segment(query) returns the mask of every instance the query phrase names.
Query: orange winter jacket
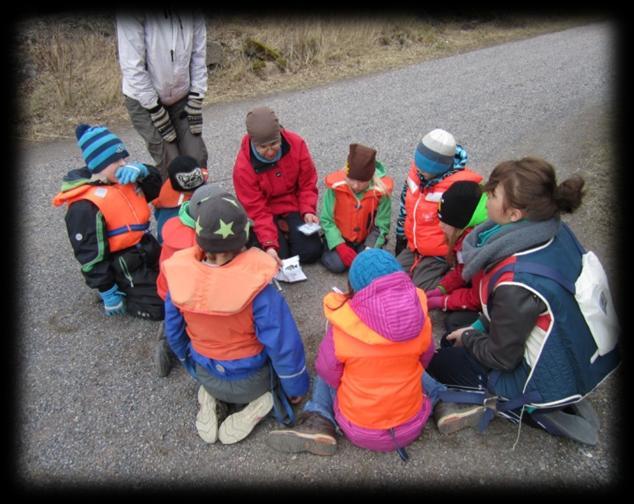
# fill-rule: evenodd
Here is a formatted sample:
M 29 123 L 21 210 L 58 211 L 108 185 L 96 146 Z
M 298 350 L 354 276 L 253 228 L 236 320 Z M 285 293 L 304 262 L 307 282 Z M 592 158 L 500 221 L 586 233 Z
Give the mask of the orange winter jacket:
M 241 253 L 228 263 L 217 267 L 211 266 L 202 262 L 204 251 L 196 245 L 189 248 L 175 252 L 172 257 L 162 262 L 161 269 L 166 279 L 173 304 L 180 309 L 186 322 L 186 331 L 191 341 L 192 347 L 203 356 L 218 360 L 228 360 L 250 357 L 258 354 L 263 350 L 263 346 L 256 338 L 252 306 L 253 300 L 271 281 L 277 271 L 276 262 L 271 256 L 256 248 L 249 249 Z
M 149 226 L 150 214 L 150 209 L 142 191 L 136 184 L 125 184 L 99 185 L 85 184 L 67 191 L 58 193 L 53 200 L 54 205 L 70 204 L 83 199 L 89 200 L 98 207 L 103 216 L 106 226 L 106 233 L 109 249 L 111 253 L 128 248 L 138 243 Z
M 441 180 L 430 188 L 420 189 L 420 179 L 416 165 L 412 162 L 408 175 L 405 202 L 406 216 L 404 226 L 404 230 L 410 250 L 424 256 L 447 256 L 448 248 L 443 231 L 440 227 L 437 213 L 442 194 L 455 182 L 465 180 L 480 183 L 483 177 L 468 168 L 464 168 Z
M 385 193 L 377 187 L 369 188 L 359 201 L 346 182 L 346 174 L 343 169 L 328 175 L 325 180 L 326 186 L 333 190 L 335 196 L 334 221 L 342 236 L 347 241 L 355 243 L 363 243 L 371 229 L 382 196 L 390 196 L 393 188 L 393 180 L 387 176 L 380 178 L 385 187 Z
M 326 317 L 332 325 L 334 346 L 337 359 L 344 364 L 344 371 L 337 392 L 338 406 L 346 418 L 358 426 L 370 429 L 388 429 L 411 420 L 421 410 L 424 398 L 422 386 L 422 377 L 423 369 L 420 358 L 431 343 L 431 322 L 427 314 L 427 303 L 425 293 L 417 288 L 417 294 L 426 316 L 423 327 L 418 335 L 410 340 L 397 342 L 390 341 L 374 331 L 362 322 L 347 303 L 341 307 L 341 301 L 337 295 L 331 293 L 323 300 Z

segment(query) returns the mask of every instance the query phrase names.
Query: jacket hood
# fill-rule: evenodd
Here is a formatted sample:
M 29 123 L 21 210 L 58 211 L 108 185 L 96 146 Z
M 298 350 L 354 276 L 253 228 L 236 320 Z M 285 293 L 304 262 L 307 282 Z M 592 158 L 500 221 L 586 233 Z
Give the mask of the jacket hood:
M 425 317 L 418 297 L 417 290 L 408 275 L 404 272 L 397 272 L 379 278 L 363 289 L 354 294 L 348 303 L 350 309 L 357 320 L 350 321 L 346 314 L 346 310 L 329 310 L 326 305 L 326 315 L 329 320 L 350 335 L 358 338 L 369 344 L 384 344 L 409 340 L 418 336 L 424 325 Z M 372 332 L 355 330 L 355 324 L 362 324 Z

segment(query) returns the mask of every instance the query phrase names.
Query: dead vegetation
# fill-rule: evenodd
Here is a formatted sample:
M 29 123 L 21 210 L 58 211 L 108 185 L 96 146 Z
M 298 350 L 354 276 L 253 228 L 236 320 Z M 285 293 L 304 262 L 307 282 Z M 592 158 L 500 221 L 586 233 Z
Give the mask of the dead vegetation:
M 439 20 L 419 18 L 329 18 L 323 17 L 255 20 L 246 17 L 220 18 L 208 18 L 208 61 L 210 69 L 206 104 L 313 86 L 334 80 L 388 69 L 486 46 L 568 28 L 590 20 L 581 16 L 551 19 L 511 17 L 467 20 Z M 17 45 L 19 66 L 18 104 L 20 118 L 16 118 L 14 129 L 16 137 L 29 140 L 50 140 L 56 138 L 73 138 L 74 125 L 81 122 L 115 125 L 128 120 L 121 91 L 121 79 L 117 56 L 114 16 L 89 17 L 51 16 L 24 20 L 19 24 Z

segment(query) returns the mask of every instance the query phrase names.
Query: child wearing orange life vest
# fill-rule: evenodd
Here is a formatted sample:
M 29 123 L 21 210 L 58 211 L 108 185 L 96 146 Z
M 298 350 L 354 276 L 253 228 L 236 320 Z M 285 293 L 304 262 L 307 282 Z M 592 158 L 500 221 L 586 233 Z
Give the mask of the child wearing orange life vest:
M 285 452 L 309 452 L 320 455 L 333 455 L 336 450 L 335 427 L 339 428 L 354 445 L 378 451 L 396 451 L 406 459 L 404 447 L 418 438 L 433 408 L 423 384 L 423 372 L 434 351 L 425 293 L 415 286 L 391 253 L 381 249 L 366 249 L 354 259 L 348 275 L 351 294 L 328 293 L 324 299 L 324 310 L 328 324 L 326 334 L 320 345 L 315 366 L 317 374 L 313 382 L 312 394 L 294 428 L 271 431 L 266 443 L 274 449 Z
M 438 211 L 438 216 L 441 228 L 445 234 L 450 251 L 446 259 L 452 269 L 438 282 L 438 286 L 426 292 L 428 300 L 428 309 L 437 309 L 453 312 L 448 318 L 460 320 L 460 327 L 472 322 L 476 319 L 481 306 L 478 292 L 479 282 L 482 272 L 477 272 L 469 283 L 462 278 L 462 272 L 464 268 L 464 261 L 462 257 L 462 244 L 467 235 L 479 224 L 487 220 L 488 216 L 486 206 L 487 196 L 480 185 L 472 181 L 459 181 L 452 184 L 448 190 L 442 196 Z M 446 319 L 446 324 L 451 322 Z
M 199 187 L 191 194 L 191 198 L 183 202 L 179 208 L 178 215 L 167 220 L 164 225 L 163 230 L 164 239 L 159 260 L 159 266 L 177 251 L 195 245 L 195 222 L 198 217 L 198 210 L 201 202 L 210 197 L 224 191 L 219 187 L 204 184 Z M 164 334 L 164 324 L 161 323 L 158 333 L 158 339 L 153 356 L 155 368 L 159 377 L 167 377 L 172 367 L 173 353 L 170 349 Z M 164 274 L 159 270 L 157 281 L 157 292 L 164 302 L 167 292 L 167 285 Z
M 425 290 L 434 289 L 439 279 L 449 270 L 445 257 L 449 251 L 437 216 L 438 204 L 443 193 L 455 182 L 462 180 L 468 180 L 480 183 L 483 177 L 466 167 L 468 157 L 466 151 L 457 144 L 453 135 L 443 129 L 435 129 L 425 135 L 417 147 L 401 194 L 399 215 L 397 219 L 395 253 L 403 268 L 410 273 L 415 285 Z
M 157 224 L 157 238 L 160 244 L 163 244 L 162 230 L 165 223 L 168 219 L 178 215 L 182 204 L 190 199 L 194 190 L 206 183 L 208 178 L 208 173 L 206 168 L 201 168 L 199 163 L 192 156 L 179 155 L 170 162 L 167 169 L 168 173 L 168 179 L 164 181 L 158 197 L 151 202 L 155 209 L 154 214 Z
M 54 206 L 69 205 L 65 218 L 69 239 L 87 285 L 98 290 L 107 316 L 128 314 L 154 320 L 163 320 L 163 304 L 156 292 L 156 283 L 160 246 L 149 232 L 150 222 L 150 208 L 148 203 L 159 194 L 161 179 L 158 169 L 141 163 L 125 164 L 129 155 L 122 141 L 105 127 L 82 124 L 76 128 L 76 136 L 86 165 L 82 168 L 69 171 L 63 180 L 62 189 L 53 199 Z
M 197 432 L 206 443 L 213 443 L 218 439 L 224 444 L 236 443 L 248 436 L 258 422 L 273 409 L 278 421 L 285 422 L 285 415 L 294 420 L 291 403 L 299 402 L 308 389 L 309 379 L 305 363 L 304 347 L 292 314 L 284 299 L 271 282 L 278 270 L 277 262 L 272 256 L 257 248 L 245 249 L 249 232 L 249 221 L 243 208 L 234 195 L 221 193 L 201 200 L 196 221 L 196 245 L 176 252 L 160 265 L 168 286 L 165 302 L 165 334 L 170 347 L 190 374 L 201 384 L 198 393 L 200 408 L 196 421 Z M 224 418 L 228 405 L 237 408 L 247 405 Z
M 386 244 L 391 222 L 391 193 L 393 186 L 393 180 L 386 175 L 385 168 L 376 158 L 376 150 L 360 144 L 351 144 L 345 168 L 328 175 L 325 180 L 326 190 L 323 197 L 320 221 L 325 237 L 327 248 L 322 255 L 321 262 L 330 272 L 341 273 L 348 269 L 358 253 L 366 248 L 381 248 Z

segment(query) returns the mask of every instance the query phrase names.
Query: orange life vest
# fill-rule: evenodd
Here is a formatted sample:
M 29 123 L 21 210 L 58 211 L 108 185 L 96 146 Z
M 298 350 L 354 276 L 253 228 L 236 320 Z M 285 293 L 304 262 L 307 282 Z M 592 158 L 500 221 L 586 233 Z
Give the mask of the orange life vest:
M 390 197 L 393 187 L 393 181 L 390 177 L 386 176 L 380 178 L 385 187 L 385 192 L 377 187 L 370 187 L 365 192 L 360 201 L 356 196 L 345 181 L 346 175 L 343 169 L 328 175 L 325 180 L 326 186 L 334 191 L 335 196 L 334 219 L 337 227 L 345 240 L 355 243 L 362 243 L 367 237 L 371 230 L 380 201 L 383 196 Z
M 221 360 L 229 360 L 250 357 L 258 354 L 263 350 L 263 346 L 256 338 L 252 307 L 252 302 L 256 295 L 269 284 L 277 271 L 277 264 L 271 256 L 256 248 L 249 249 L 241 253 L 228 263 L 217 267 L 212 267 L 202 262 L 204 251 L 196 245 L 176 252 L 161 264 L 161 270 L 165 276 L 173 304 L 181 310 L 186 322 L 186 330 L 194 349 L 205 357 Z
M 94 185 L 90 184 L 85 184 L 67 191 L 58 193 L 53 199 L 53 205 L 58 206 L 65 204 L 70 204 L 83 199 L 90 201 L 98 207 L 103 216 L 106 227 L 106 235 L 110 252 L 116 252 L 132 246 L 139 242 L 150 224 L 150 209 L 141 189 L 135 184 Z
M 482 181 L 483 177 L 468 168 L 458 171 L 440 181 L 432 187 L 420 191 L 420 179 L 416 165 L 412 161 L 407 180 L 407 188 L 405 202 L 406 216 L 404 226 L 404 230 L 408 243 L 408 248 L 412 251 L 424 256 L 446 256 L 448 252 L 448 246 L 437 215 L 438 208 L 442 195 L 455 181 L 472 181 L 478 183 Z
M 155 199 L 151 201 L 152 205 L 157 209 L 162 208 L 170 208 L 179 207 L 182 203 L 191 199 L 193 192 L 191 191 L 186 192 L 176 191 L 173 187 L 169 178 L 162 184 L 159 194 Z M 202 168 L 203 176 L 204 180 L 206 181 L 208 177 L 208 172 L 206 168 Z
M 426 316 L 424 325 L 418 336 L 408 341 L 392 342 L 371 329 L 360 320 L 347 303 L 342 305 L 343 298 L 342 294 L 330 293 L 324 298 L 324 310 L 327 318 L 332 325 L 335 354 L 338 360 L 344 363 L 344 369 L 337 395 L 338 406 L 345 417 L 358 426 L 371 429 L 388 429 L 406 422 L 419 412 L 424 400 L 422 382 L 423 367 L 420 360 L 421 356 L 432 343 L 432 332 L 431 321 L 427 314 L 427 303 L 424 291 L 417 289 L 419 299 Z

